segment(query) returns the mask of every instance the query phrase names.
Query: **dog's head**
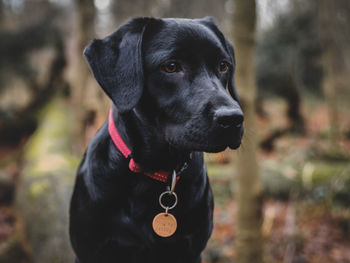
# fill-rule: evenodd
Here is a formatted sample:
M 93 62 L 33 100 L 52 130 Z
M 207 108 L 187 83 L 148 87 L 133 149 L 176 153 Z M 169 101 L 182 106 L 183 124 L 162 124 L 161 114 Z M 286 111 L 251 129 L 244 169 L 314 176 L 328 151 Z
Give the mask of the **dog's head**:
M 239 147 L 243 133 L 243 117 L 233 79 L 235 64 L 233 48 L 211 18 L 197 19 L 167 19 L 137 18 L 129 21 L 112 34 L 101 40 L 95 40 L 85 49 L 84 54 L 96 79 L 121 113 L 134 111 L 136 115 L 148 121 L 154 129 L 158 131 L 169 144 L 176 148 L 189 151 L 197 151 L 216 152 L 224 150 L 227 146 L 234 149 Z

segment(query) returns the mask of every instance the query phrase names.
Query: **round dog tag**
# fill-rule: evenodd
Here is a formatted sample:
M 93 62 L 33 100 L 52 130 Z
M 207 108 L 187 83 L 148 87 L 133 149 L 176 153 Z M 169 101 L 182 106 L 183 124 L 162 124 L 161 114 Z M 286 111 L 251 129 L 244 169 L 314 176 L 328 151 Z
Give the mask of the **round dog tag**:
M 174 234 L 177 228 L 177 223 L 176 219 L 172 214 L 166 213 L 160 213 L 154 217 L 152 225 L 154 232 L 158 235 L 162 237 L 168 237 Z

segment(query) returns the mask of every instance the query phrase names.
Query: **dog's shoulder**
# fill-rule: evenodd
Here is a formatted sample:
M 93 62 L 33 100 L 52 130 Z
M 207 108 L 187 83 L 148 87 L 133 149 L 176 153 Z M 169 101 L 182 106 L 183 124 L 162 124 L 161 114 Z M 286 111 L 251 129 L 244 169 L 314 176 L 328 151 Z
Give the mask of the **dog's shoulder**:
M 77 187 L 86 189 L 87 192 L 91 201 L 97 201 L 107 198 L 106 193 L 106 187 L 111 186 L 111 181 L 115 180 L 118 172 L 123 173 L 127 168 L 126 161 L 122 154 L 115 147 L 110 138 L 108 131 L 108 123 L 106 122 L 98 131 L 87 147 L 84 157 L 78 169 L 77 178 Z

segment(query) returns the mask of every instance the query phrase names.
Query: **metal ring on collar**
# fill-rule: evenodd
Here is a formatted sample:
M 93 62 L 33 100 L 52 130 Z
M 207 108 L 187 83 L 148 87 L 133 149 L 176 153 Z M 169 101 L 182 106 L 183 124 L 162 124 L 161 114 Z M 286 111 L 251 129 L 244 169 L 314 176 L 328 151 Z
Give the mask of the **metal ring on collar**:
M 175 192 L 167 191 L 163 192 L 159 197 L 159 202 L 160 206 L 164 209 L 168 209 L 169 210 L 174 208 L 177 204 L 178 200 L 177 196 Z M 169 207 L 164 205 L 163 206 L 162 199 L 165 194 L 173 195 L 175 199 L 175 201 L 173 205 Z

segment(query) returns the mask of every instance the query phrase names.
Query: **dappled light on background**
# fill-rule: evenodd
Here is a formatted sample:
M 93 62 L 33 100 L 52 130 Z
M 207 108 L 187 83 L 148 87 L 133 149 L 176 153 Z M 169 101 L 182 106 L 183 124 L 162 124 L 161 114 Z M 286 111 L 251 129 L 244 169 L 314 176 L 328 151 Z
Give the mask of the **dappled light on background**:
M 94 0 L 94 4 L 96 8 L 102 11 L 108 9 L 111 3 L 111 0 Z
M 5 5 L 8 5 L 11 9 L 13 12 L 18 13 L 23 11 L 24 3 L 25 5 L 25 0 L 8 0 L 6 1 L 7 0 L 3 1 Z

